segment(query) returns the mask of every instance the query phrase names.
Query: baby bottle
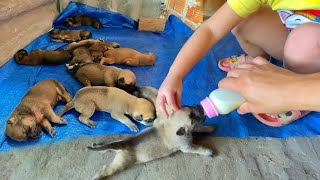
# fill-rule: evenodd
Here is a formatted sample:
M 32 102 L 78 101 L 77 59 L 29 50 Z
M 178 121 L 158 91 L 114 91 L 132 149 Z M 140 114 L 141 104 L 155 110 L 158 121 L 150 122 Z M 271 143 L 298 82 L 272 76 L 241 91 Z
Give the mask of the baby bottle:
M 232 91 L 227 89 L 220 88 L 215 90 L 210 93 L 209 97 L 207 97 L 200 102 L 201 106 L 202 106 L 207 117 L 211 118 L 219 115 L 220 114 L 227 114 L 235 109 L 241 105 L 245 100 L 242 96 Z

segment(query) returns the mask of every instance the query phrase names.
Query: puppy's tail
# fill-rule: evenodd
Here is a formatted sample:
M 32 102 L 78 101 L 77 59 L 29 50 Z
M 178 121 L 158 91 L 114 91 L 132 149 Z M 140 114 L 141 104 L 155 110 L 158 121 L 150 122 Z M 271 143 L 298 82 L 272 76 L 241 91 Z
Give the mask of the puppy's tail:
M 72 100 L 64 106 L 60 111 L 58 114 L 58 116 L 62 116 L 64 113 L 73 108 L 74 108 L 74 101 Z
M 92 146 L 91 146 L 86 147 L 90 150 L 96 151 L 111 150 L 116 150 L 124 148 L 124 146 L 123 141 L 115 141 L 117 142 L 113 142 L 109 144 L 103 143 L 93 143 Z

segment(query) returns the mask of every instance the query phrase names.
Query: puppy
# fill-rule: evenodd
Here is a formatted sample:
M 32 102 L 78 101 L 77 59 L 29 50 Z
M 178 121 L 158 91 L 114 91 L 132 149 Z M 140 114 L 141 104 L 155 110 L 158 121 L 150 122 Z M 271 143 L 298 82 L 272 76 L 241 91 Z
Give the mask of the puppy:
M 65 63 L 69 58 L 70 60 L 71 56 L 68 51 L 62 50 L 54 50 L 56 51 L 50 50 L 43 50 L 39 49 L 33 50 L 28 54 L 27 50 L 21 49 L 14 55 L 14 58 L 17 64 L 26 65 L 32 65 L 30 66 L 39 65 L 49 65 L 60 64 Z
M 17 141 L 23 141 L 37 139 L 41 136 L 42 128 L 48 132 L 52 137 L 56 135 L 55 129 L 50 125 L 49 121 L 60 124 L 68 124 L 65 120 L 54 113 L 53 109 L 59 101 L 67 103 L 67 102 L 71 101 L 71 96 L 63 86 L 62 84 L 55 80 L 44 80 L 34 85 L 23 98 L 19 104 L 15 109 L 8 120 L 7 119 L 5 134 L 11 138 Z
M 78 65 L 88 63 L 92 63 L 93 61 L 94 60 L 89 51 L 86 47 L 78 47 L 72 51 L 73 57 L 73 58 L 69 64 L 66 64 L 67 69 L 71 70 L 72 69 L 74 65 Z
M 72 50 L 79 47 L 87 47 L 92 57 L 93 56 L 96 62 L 97 60 L 99 63 L 99 59 L 101 59 L 106 51 L 107 51 L 111 49 L 118 48 L 121 46 L 117 43 L 113 42 L 106 42 L 102 39 L 92 40 L 94 39 L 91 39 L 87 40 L 83 40 L 79 42 L 76 43 L 76 42 L 70 44 L 66 50 L 70 52 L 74 51 Z
M 70 17 L 65 20 L 64 25 L 67 27 L 86 26 L 91 26 L 97 29 L 101 28 L 103 27 L 100 21 L 96 19 L 89 16 L 78 14 L 78 15 Z
M 67 30 L 55 29 L 51 31 L 50 30 L 49 34 L 51 41 L 56 42 L 69 42 L 67 43 L 73 42 L 77 42 L 83 40 L 89 39 L 92 35 L 93 34 L 89 31 L 85 30 Z
M 133 72 L 129 70 L 125 69 L 121 69 L 116 67 L 110 66 L 105 66 L 95 63 L 86 63 L 88 64 L 81 65 L 74 71 L 75 75 L 81 83 L 85 86 L 100 86 L 117 87 L 131 93 L 135 91 L 136 78 Z
M 107 112 L 111 113 L 111 117 L 121 122 L 133 131 L 137 132 L 138 130 L 137 126 L 125 115 L 129 115 L 135 120 L 143 124 L 147 125 L 151 125 L 155 117 L 155 109 L 153 104 L 149 101 L 143 98 L 138 98 L 120 89 L 113 87 L 95 86 L 93 87 L 85 87 L 79 90 L 76 94 L 72 101 L 67 104 L 59 113 L 59 116 L 63 114 L 67 111 L 73 108 L 80 113 L 79 120 L 83 123 L 92 128 L 95 128 L 96 126 L 95 122 L 89 119 L 93 114 L 95 110 Z
M 116 155 L 112 163 L 108 165 L 104 165 L 102 169 L 95 175 L 93 179 L 101 179 L 107 176 L 110 176 L 117 172 L 122 170 L 132 165 L 146 162 L 168 156 L 180 150 L 185 153 L 192 153 L 207 156 L 212 156 L 212 150 L 196 145 L 192 143 L 192 133 L 195 125 L 204 121 L 205 119 L 204 113 L 201 106 L 197 105 L 192 107 L 186 106 L 178 111 L 172 113 L 168 121 L 160 126 L 147 128 L 136 136 L 127 138 L 121 141 L 117 141 L 109 144 L 105 142 L 94 144 L 90 147 L 87 147 L 91 150 L 99 151 L 106 150 L 112 150 L 116 152 Z
M 194 106 L 185 106 L 181 109 L 175 112 L 167 106 L 169 113 L 169 117 L 167 120 L 157 109 L 157 117 L 152 127 L 146 129 L 136 136 L 127 138 L 121 141 L 117 141 L 112 143 L 108 143 L 104 142 L 96 144 L 95 143 L 88 149 L 97 151 L 108 150 L 112 150 L 116 152 L 116 156 L 110 165 L 104 165 L 102 169 L 94 176 L 94 179 L 101 179 L 107 176 L 110 176 L 117 172 L 122 170 L 132 165 L 146 162 L 171 155 L 171 154 L 180 150 L 185 153 L 193 153 L 208 156 L 212 156 L 212 150 L 196 145 L 192 143 L 192 132 L 206 132 L 208 133 L 214 131 L 214 126 L 200 126 L 200 123 L 204 122 L 205 118 L 204 111 L 200 105 L 196 105 Z M 147 87 L 138 87 L 138 96 L 146 98 L 155 104 L 155 102 L 158 92 L 156 88 L 145 86 Z
M 128 48 L 119 48 L 115 49 L 112 49 L 105 52 L 103 58 L 101 58 L 100 64 L 105 64 L 103 63 L 112 64 L 124 64 L 132 66 L 136 66 L 153 65 L 155 61 L 155 56 L 153 53 L 149 53 L 143 54 L 135 50 Z

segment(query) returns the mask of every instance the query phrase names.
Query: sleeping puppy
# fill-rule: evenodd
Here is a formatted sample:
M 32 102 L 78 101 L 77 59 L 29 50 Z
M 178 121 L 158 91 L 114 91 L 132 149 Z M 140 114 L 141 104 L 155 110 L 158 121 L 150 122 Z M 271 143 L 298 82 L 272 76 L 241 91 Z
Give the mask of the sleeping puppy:
M 95 110 L 107 112 L 111 113 L 111 117 L 121 122 L 133 131 L 137 132 L 138 128 L 126 115 L 130 116 L 135 120 L 143 124 L 147 125 L 151 125 L 155 117 L 155 108 L 151 102 L 143 98 L 138 98 L 122 90 L 114 87 L 94 86 L 92 87 L 85 87 L 79 90 L 74 97 L 72 101 L 67 104 L 59 113 L 59 116 L 63 114 L 67 111 L 73 108 L 80 113 L 79 120 L 83 123 L 92 128 L 95 128 L 96 126 L 95 122 L 89 119 L 93 115 Z
M 54 129 L 49 122 L 61 124 L 67 124 L 67 122 L 62 118 L 56 115 L 53 110 L 57 103 L 61 101 L 66 103 L 71 101 L 71 96 L 63 86 L 62 84 L 55 80 L 44 80 L 34 85 L 23 98 L 19 104 L 15 109 L 8 120 L 7 119 L 5 134 L 11 138 L 17 141 L 23 141 L 37 139 L 41 136 L 42 128 L 44 129 L 53 137 L 56 133 Z
M 102 58 L 105 52 L 111 49 L 118 48 L 121 46 L 118 43 L 114 42 L 106 42 L 102 39 L 97 39 L 95 40 L 91 39 L 87 39 L 89 40 L 84 40 L 77 42 L 71 43 L 65 50 L 72 52 L 74 48 L 83 47 L 89 48 L 88 49 L 92 57 L 93 56 L 95 60 L 96 61 L 97 61 L 101 58 Z
M 87 63 L 91 63 L 93 62 L 93 58 L 90 53 L 88 49 L 85 47 L 80 47 L 78 48 L 77 48 L 72 51 L 73 57 L 73 58 L 69 64 L 66 64 L 67 69 L 71 70 L 71 68 L 72 70 L 74 65 L 78 65 Z
M 112 64 L 123 64 L 132 66 L 136 66 L 153 65 L 155 61 L 155 56 L 153 53 L 149 53 L 143 54 L 133 49 L 127 48 L 115 48 L 117 49 L 112 49 L 105 52 L 103 58 L 101 58 L 100 64 L 105 64 L 103 63 Z
M 21 49 L 14 55 L 14 58 L 17 64 L 26 65 L 32 65 L 30 66 L 39 65 L 49 65 L 60 64 L 65 63 L 69 58 L 70 60 L 71 56 L 68 51 L 62 50 L 54 50 L 56 51 L 50 50 L 43 50 L 39 49 L 33 50 L 28 54 L 27 50 Z
M 131 93 L 135 91 L 136 78 L 133 72 L 129 70 L 125 69 L 121 69 L 116 67 L 110 66 L 104 66 L 97 63 L 86 63 L 88 64 L 79 65 L 79 67 L 74 71 L 75 75 L 81 83 L 85 86 L 100 86 L 117 87 Z
M 70 17 L 65 20 L 64 25 L 67 27 L 86 26 L 91 26 L 97 29 L 101 28 L 103 27 L 100 21 L 89 16 L 78 14 L 78 15 Z
M 97 151 L 112 150 L 116 152 L 116 155 L 112 163 L 108 165 L 104 165 L 100 171 L 95 175 L 93 179 L 102 179 L 135 164 L 143 163 L 168 156 L 178 151 L 181 151 L 185 153 L 192 153 L 207 156 L 211 156 L 213 155 L 211 150 L 192 143 L 192 133 L 195 126 L 205 120 L 205 116 L 201 106 L 197 105 L 192 107 L 186 106 L 177 111 L 173 112 L 170 116 L 168 121 L 160 126 L 147 128 L 136 136 L 127 138 L 123 140 L 110 143 L 104 142 L 92 145 L 89 149 Z
M 73 42 L 77 42 L 83 40 L 89 39 L 92 35 L 93 34 L 89 31 L 85 30 L 67 30 L 55 29 L 51 31 L 50 30 L 49 34 L 51 41 L 56 42 L 69 42 L 67 43 Z

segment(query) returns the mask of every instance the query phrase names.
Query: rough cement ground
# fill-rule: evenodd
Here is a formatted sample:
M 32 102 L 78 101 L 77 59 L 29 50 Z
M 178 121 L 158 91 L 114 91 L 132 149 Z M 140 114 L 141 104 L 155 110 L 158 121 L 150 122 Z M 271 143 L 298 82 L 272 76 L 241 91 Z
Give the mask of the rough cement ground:
M 160 159 L 144 164 L 136 165 L 113 176 L 111 179 L 127 180 L 127 179 L 150 180 L 172 180 L 176 179 L 191 180 L 214 179 L 221 180 L 253 180 L 260 179 L 275 180 L 279 179 L 284 180 L 290 179 L 305 180 L 313 180 L 320 179 L 320 137 L 279 139 L 261 138 L 236 139 L 231 138 L 197 137 L 195 143 L 203 145 L 214 150 L 216 155 L 214 158 L 210 158 L 192 154 L 184 154 L 180 152 L 174 154 L 168 157 Z M 126 136 L 124 135 L 114 135 L 103 137 L 89 137 L 75 140 L 21 149 L 6 153 L 0 153 L 0 179 L 4 180 L 9 179 L 15 180 L 60 179 L 72 179 L 79 180 L 92 178 L 102 165 L 110 163 L 114 157 L 114 152 L 110 151 L 104 153 L 91 151 L 84 148 L 94 142 L 103 140 L 112 141 Z

